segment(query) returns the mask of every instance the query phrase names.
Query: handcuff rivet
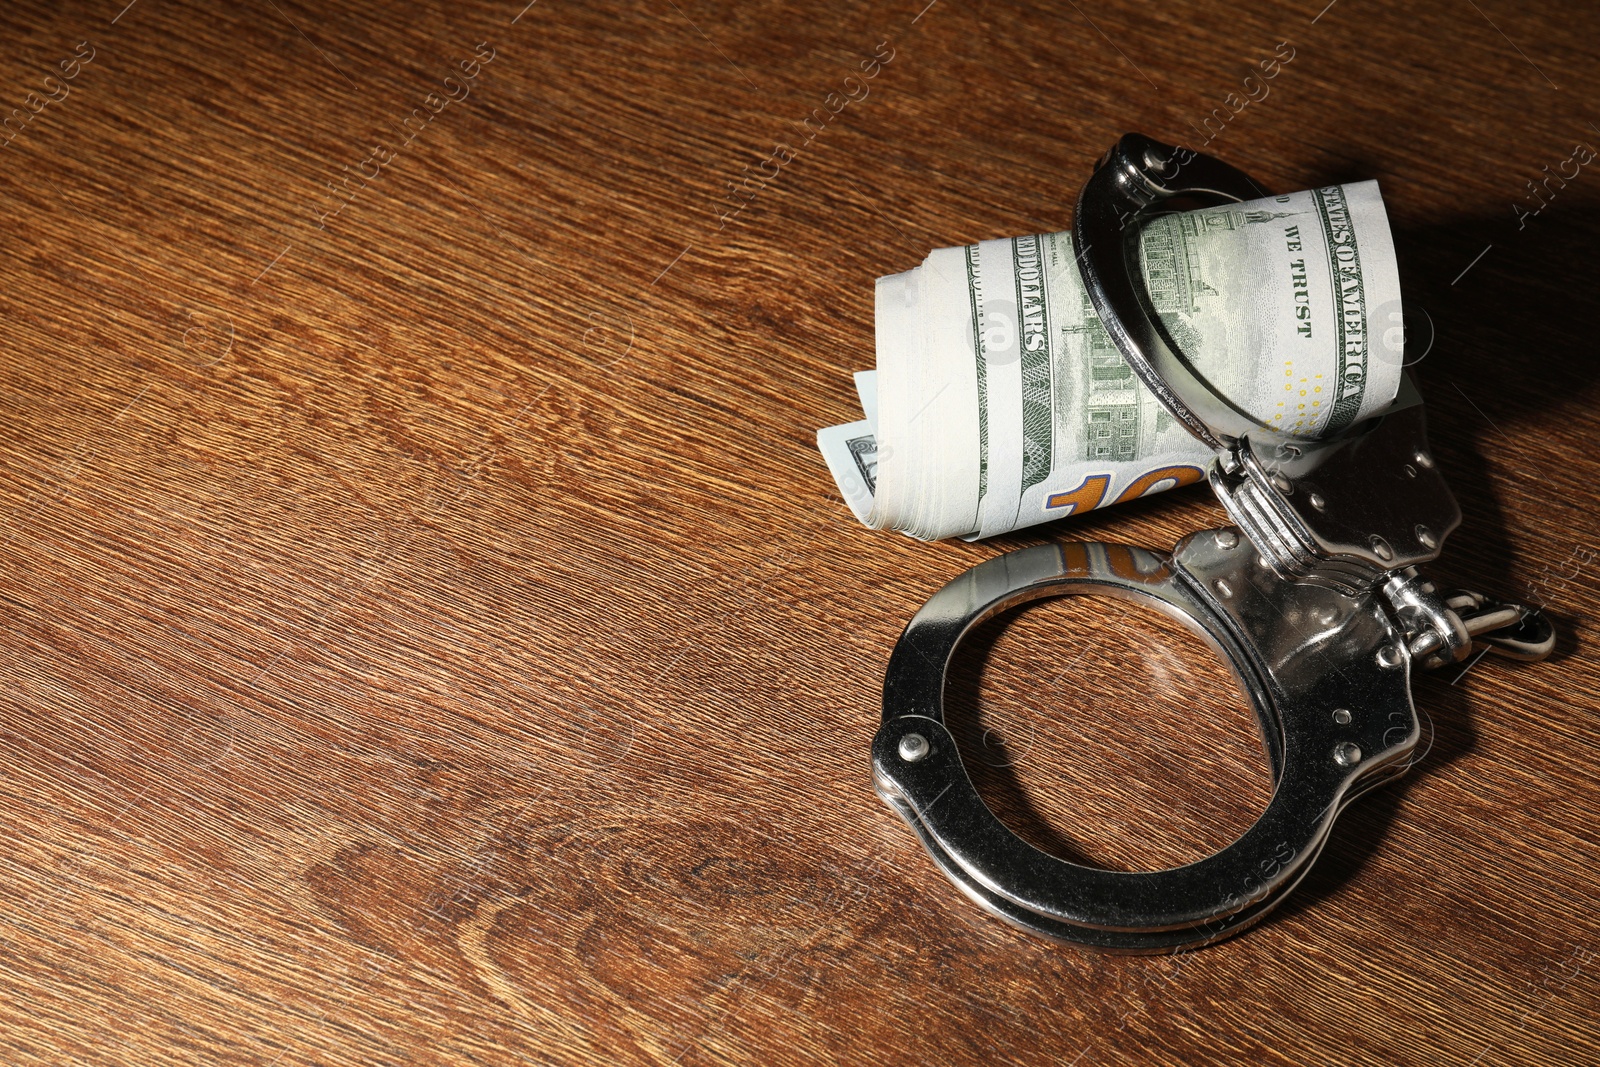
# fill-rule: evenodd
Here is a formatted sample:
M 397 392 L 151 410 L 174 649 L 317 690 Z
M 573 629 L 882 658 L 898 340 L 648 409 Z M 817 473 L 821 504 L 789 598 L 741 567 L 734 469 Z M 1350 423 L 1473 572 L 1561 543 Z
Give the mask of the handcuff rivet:
M 1239 542 L 1238 533 L 1232 529 L 1218 529 L 1214 535 L 1216 544 L 1221 549 L 1230 550 L 1236 547 Z
M 1427 526 L 1419 524 L 1415 529 L 1416 536 L 1421 544 L 1426 548 L 1430 550 L 1436 549 L 1438 545 L 1436 537 Z
M 1379 648 L 1376 656 L 1378 664 L 1382 667 L 1391 669 L 1400 666 L 1403 657 L 1395 644 L 1386 644 Z
M 1381 560 L 1387 562 L 1392 560 L 1394 554 L 1390 545 L 1381 537 L 1374 535 L 1370 541 L 1371 546 L 1375 555 Z
M 1335 745 L 1333 751 L 1333 758 L 1340 766 L 1349 767 L 1358 763 L 1362 757 L 1360 747 L 1352 742 L 1344 741 Z
M 912 732 L 906 735 L 899 741 L 898 752 L 901 758 L 907 762 L 918 762 L 930 753 L 931 747 L 926 737 L 921 734 Z
M 1164 177 L 1169 177 L 1172 172 L 1172 165 L 1175 160 L 1152 147 L 1146 149 L 1144 155 L 1145 164 L 1158 175 Z
M 1340 708 L 1334 710 L 1332 714 L 1333 721 L 1339 725 L 1349 725 L 1353 719 L 1351 713 L 1348 709 Z
M 1223 579 L 1217 579 L 1214 583 L 1214 587 L 1219 595 L 1224 598 L 1229 598 L 1233 595 L 1233 591 L 1229 583 Z
M 1281 492 L 1287 494 L 1292 493 L 1293 489 L 1293 484 L 1287 477 L 1280 472 L 1274 472 L 1271 476 L 1271 483 Z
M 1320 512 L 1324 510 L 1326 505 L 1324 498 L 1316 492 L 1311 492 L 1308 497 L 1308 501 L 1313 508 Z
M 1428 452 L 1422 450 L 1418 450 L 1413 457 L 1417 464 L 1426 469 L 1431 469 L 1434 465 L 1434 460 Z

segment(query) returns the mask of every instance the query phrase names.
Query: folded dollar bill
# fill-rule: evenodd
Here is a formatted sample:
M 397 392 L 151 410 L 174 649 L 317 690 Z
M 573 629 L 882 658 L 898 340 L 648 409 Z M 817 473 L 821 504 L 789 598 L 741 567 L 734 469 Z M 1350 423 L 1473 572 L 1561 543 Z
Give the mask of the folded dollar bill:
M 925 539 L 990 536 L 1201 480 L 1212 454 L 1167 413 L 1125 362 L 1101 325 L 1079 279 L 1070 234 L 1058 232 L 935 250 L 918 268 L 878 279 L 876 290 L 876 371 L 856 374 L 864 420 L 820 430 L 817 443 L 847 503 L 863 523 Z M 1148 296 L 1170 341 L 1204 380 L 1261 426 L 1306 437 L 1329 436 L 1391 403 L 1401 376 L 1400 293 L 1392 239 L 1378 185 L 1370 181 L 1155 217 L 1143 223 L 1137 244 Z

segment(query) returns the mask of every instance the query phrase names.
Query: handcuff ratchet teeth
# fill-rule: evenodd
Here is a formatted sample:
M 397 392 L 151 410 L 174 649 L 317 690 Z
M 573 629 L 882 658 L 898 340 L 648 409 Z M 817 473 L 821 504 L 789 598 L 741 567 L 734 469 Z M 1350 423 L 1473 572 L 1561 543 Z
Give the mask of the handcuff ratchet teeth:
M 1480 647 L 1529 662 L 1547 657 L 1554 647 L 1554 628 L 1537 609 L 1437 587 L 1418 572 L 1460 522 L 1460 510 L 1428 449 L 1421 398 L 1407 376 L 1392 407 L 1329 440 L 1296 439 L 1263 430 L 1202 380 L 1167 343 L 1145 298 L 1130 243 L 1133 219 L 1175 197 L 1237 203 L 1265 195 L 1248 176 L 1219 160 L 1129 133 L 1102 159 L 1078 197 L 1073 233 L 1081 278 L 1102 323 L 1125 359 L 1173 416 L 1216 451 L 1208 481 L 1234 525 L 1189 535 L 1168 554 L 1124 545 L 1061 542 L 1014 551 L 977 565 L 936 593 L 912 619 L 893 651 L 885 675 L 882 722 L 872 749 L 874 788 L 912 828 L 943 873 L 981 907 L 1026 931 L 1113 951 L 1158 953 L 1207 944 L 1247 928 L 1283 900 L 1311 867 L 1345 803 L 1407 770 L 1421 734 L 1410 690 L 1411 670 L 1460 662 Z M 966 773 L 942 708 L 947 671 L 959 641 L 984 620 L 1029 601 L 1071 594 L 1107 595 L 1137 601 L 1173 617 L 1206 641 L 1232 670 L 1258 718 L 1275 788 L 1267 810 L 1243 836 L 1214 855 L 1179 868 L 1134 874 L 1087 867 L 1048 855 L 1015 836 L 985 805 Z

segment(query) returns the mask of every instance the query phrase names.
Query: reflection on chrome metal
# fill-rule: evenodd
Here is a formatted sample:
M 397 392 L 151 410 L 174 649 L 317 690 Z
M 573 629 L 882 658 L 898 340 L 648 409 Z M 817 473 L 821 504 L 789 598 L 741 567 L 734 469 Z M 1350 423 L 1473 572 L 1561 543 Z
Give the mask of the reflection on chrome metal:
M 1072 228 L 1079 272 L 1098 317 L 1132 369 L 1180 423 L 1213 448 L 1222 449 L 1253 428 L 1256 420 L 1208 385 L 1168 343 L 1145 298 L 1137 264 L 1127 253 L 1138 229 L 1129 223 L 1152 207 L 1179 195 L 1214 202 L 1244 202 L 1265 194 L 1246 174 L 1212 157 L 1191 152 L 1181 160 L 1179 150 L 1135 134 L 1126 135 L 1100 163 L 1080 192 Z
M 1129 135 L 1104 159 L 1080 197 L 1075 225 L 1081 274 L 1098 314 L 1127 361 L 1177 419 L 1217 451 L 1209 481 L 1235 526 L 1188 536 L 1169 554 L 1118 545 L 1071 543 L 1027 548 L 979 564 L 935 594 L 910 622 L 890 658 L 872 764 L 876 791 L 911 825 L 938 866 L 970 897 L 993 914 L 1031 932 L 1115 951 L 1156 952 L 1209 943 L 1250 926 L 1277 905 L 1311 867 L 1344 804 L 1409 767 L 1421 733 L 1410 690 L 1411 670 L 1460 662 L 1480 646 L 1520 660 L 1541 660 L 1554 649 L 1554 629 L 1539 611 L 1464 591 L 1441 591 L 1416 570 L 1436 557 L 1462 515 L 1427 446 L 1421 398 L 1406 378 L 1392 408 L 1331 440 L 1309 441 L 1265 433 L 1193 373 L 1167 345 L 1146 309 L 1127 250 L 1131 222 L 1143 210 L 1177 195 L 1243 200 L 1261 194 L 1250 178 L 1216 160 Z M 1156 607 L 1202 637 L 1227 663 L 1257 715 L 1275 784 L 1269 808 L 1241 838 L 1213 856 L 1179 868 L 1146 873 L 1101 871 L 1049 856 L 1022 841 L 991 814 L 968 779 L 943 715 L 947 668 L 959 641 L 983 620 L 1031 600 L 1071 594 L 1118 596 Z

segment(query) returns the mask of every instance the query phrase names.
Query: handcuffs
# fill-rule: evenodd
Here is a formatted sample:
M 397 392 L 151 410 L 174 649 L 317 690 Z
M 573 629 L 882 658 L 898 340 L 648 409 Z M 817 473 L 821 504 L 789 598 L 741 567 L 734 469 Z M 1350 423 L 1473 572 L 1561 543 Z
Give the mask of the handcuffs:
M 1312 866 L 1344 804 L 1407 770 L 1421 733 L 1410 690 L 1410 671 L 1460 662 L 1479 647 L 1529 662 L 1545 658 L 1555 646 L 1552 624 L 1535 609 L 1435 586 L 1416 569 L 1435 558 L 1462 515 L 1428 448 L 1421 400 L 1407 376 L 1392 407 L 1329 440 L 1305 440 L 1267 431 L 1206 384 L 1168 343 L 1144 293 L 1128 222 L 1176 197 L 1236 203 L 1264 195 L 1248 175 L 1218 160 L 1129 133 L 1100 161 L 1078 198 L 1072 230 L 1081 278 L 1101 322 L 1127 362 L 1176 420 L 1216 452 L 1207 477 L 1234 526 L 1189 535 L 1168 554 L 1130 546 L 1089 543 L 1050 544 L 1011 552 L 974 567 L 936 593 L 912 619 L 892 652 L 884 681 L 883 720 L 872 745 L 874 788 L 908 822 L 943 873 L 980 906 L 1025 931 L 1113 951 L 1154 952 L 1201 946 L 1245 929 L 1281 902 Z M 1058 859 L 1024 842 L 997 819 L 973 788 L 944 717 L 944 689 L 953 652 L 973 626 L 1027 601 L 1072 594 L 1110 595 L 1156 607 L 1205 639 L 1231 668 L 1258 717 L 1274 783 L 1272 800 L 1257 822 L 1234 843 L 1207 858 L 1178 868 L 1142 873 L 1111 872 Z

